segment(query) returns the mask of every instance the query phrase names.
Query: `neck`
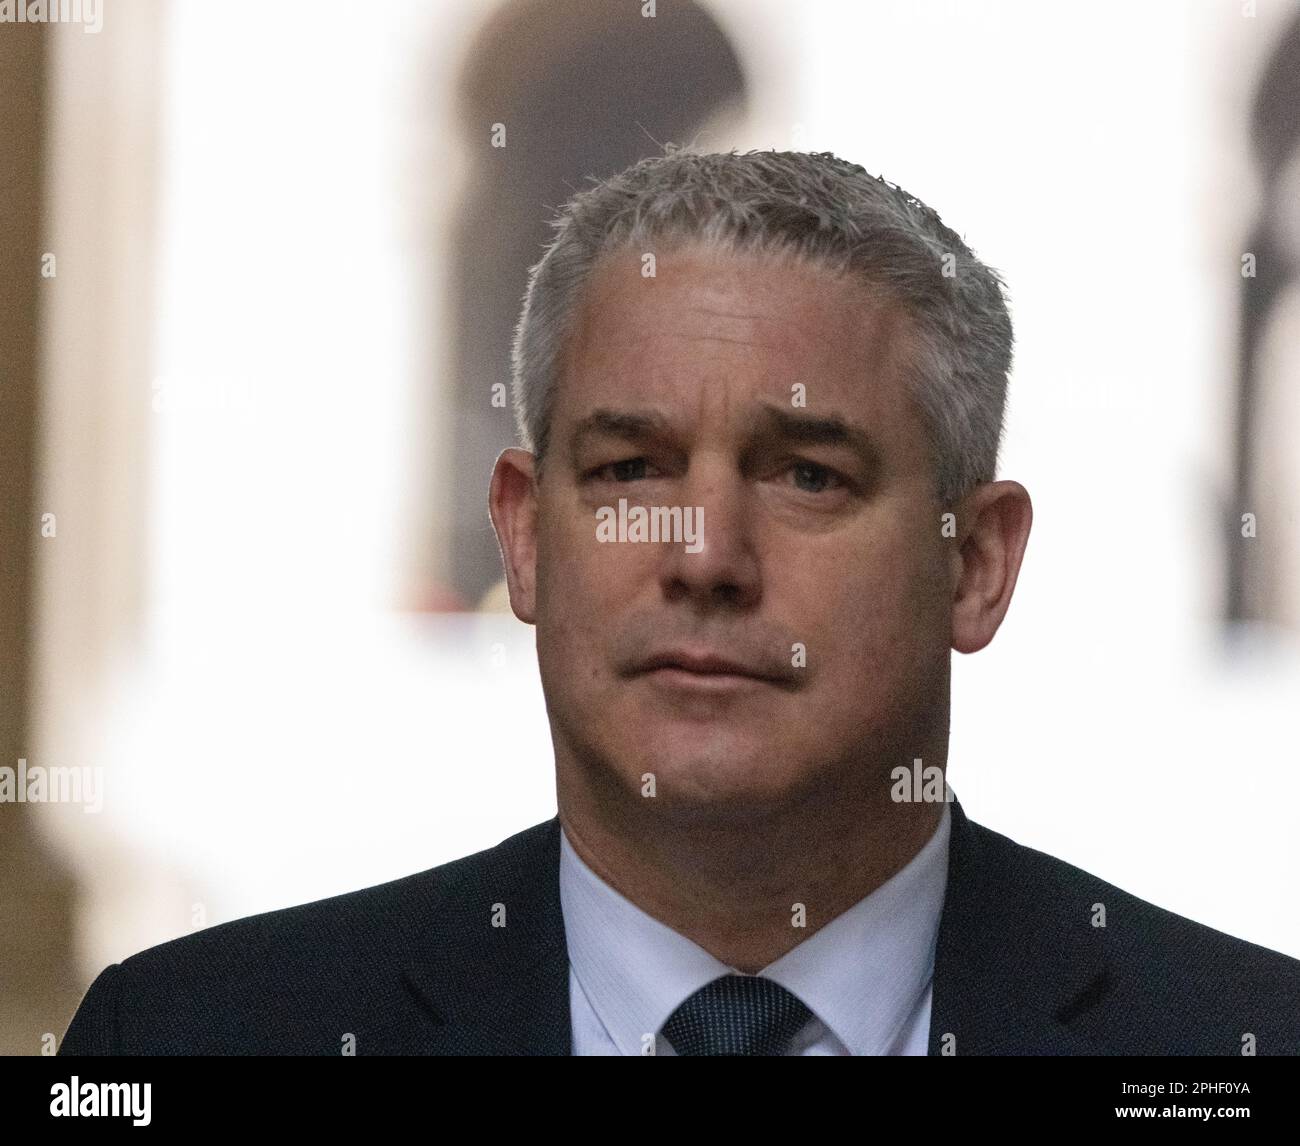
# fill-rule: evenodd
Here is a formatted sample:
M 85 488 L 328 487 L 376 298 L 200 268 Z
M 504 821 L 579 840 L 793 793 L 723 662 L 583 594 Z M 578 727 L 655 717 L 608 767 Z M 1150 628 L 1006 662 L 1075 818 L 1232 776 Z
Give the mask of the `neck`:
M 944 806 L 931 801 L 895 802 L 891 797 L 890 768 L 865 765 L 841 770 L 842 778 L 784 807 L 741 815 L 734 809 L 714 816 L 695 808 L 681 815 L 618 787 L 609 770 L 563 758 L 557 746 L 557 788 L 560 821 L 577 855 L 601 878 L 646 913 L 695 942 L 719 960 L 744 973 L 756 974 L 886 882 L 916 855 L 937 829 Z M 925 749 L 925 760 L 945 760 L 945 742 Z

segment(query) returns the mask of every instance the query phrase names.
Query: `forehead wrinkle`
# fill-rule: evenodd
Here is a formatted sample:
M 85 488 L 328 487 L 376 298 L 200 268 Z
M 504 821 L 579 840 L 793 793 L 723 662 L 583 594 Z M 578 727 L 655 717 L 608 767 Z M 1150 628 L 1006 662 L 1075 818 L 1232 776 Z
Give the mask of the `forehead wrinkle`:
M 716 334 L 691 333 L 680 331 L 666 331 L 666 337 L 677 338 L 684 341 L 705 342 L 715 342 L 733 345 L 759 347 L 777 347 L 783 344 L 778 340 L 771 341 L 748 337 L 732 338 Z

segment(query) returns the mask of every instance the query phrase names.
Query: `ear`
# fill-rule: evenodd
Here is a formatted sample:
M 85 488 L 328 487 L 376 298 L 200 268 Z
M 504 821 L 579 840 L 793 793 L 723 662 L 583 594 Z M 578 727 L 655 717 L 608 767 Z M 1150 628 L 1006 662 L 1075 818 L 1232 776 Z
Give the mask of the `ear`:
M 522 449 L 509 447 L 500 454 L 494 466 L 489 493 L 489 512 L 501 552 L 512 611 L 519 620 L 529 624 L 535 623 L 536 610 L 537 496 L 534 454 Z
M 1027 490 L 1015 481 L 1000 481 L 981 484 L 962 500 L 957 511 L 958 534 L 952 560 L 954 591 L 952 609 L 952 648 L 963 653 L 973 653 L 985 647 L 993 638 L 1007 612 L 1020 569 L 1032 522 L 1032 505 Z

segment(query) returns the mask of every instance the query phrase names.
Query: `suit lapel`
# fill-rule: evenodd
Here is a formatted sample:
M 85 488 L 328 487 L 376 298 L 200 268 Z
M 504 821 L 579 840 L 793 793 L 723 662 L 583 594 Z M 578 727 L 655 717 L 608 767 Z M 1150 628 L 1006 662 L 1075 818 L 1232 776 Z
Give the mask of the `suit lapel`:
M 419 1047 L 406 1053 L 509 1055 L 570 1055 L 571 1047 L 569 967 L 559 892 L 559 821 L 558 816 L 508 839 L 496 847 L 437 869 L 439 888 L 428 917 L 427 934 L 417 940 L 417 951 L 404 968 L 403 980 L 424 1013 L 413 1020 L 405 1038 Z
M 1070 1026 L 1075 1019 L 1105 1000 L 1110 984 L 1097 935 L 1089 928 L 1086 895 L 1074 901 L 1044 877 L 1040 854 L 969 821 L 955 798 L 951 805 L 948 879 L 936 948 L 929 1055 L 1086 1055 L 1104 1052 Z

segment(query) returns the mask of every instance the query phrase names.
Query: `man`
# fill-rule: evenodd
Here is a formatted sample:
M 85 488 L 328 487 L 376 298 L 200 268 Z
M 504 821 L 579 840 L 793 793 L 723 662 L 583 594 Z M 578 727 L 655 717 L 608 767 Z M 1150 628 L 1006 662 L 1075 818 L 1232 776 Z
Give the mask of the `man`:
M 677 152 L 643 162 L 574 197 L 531 280 L 515 345 L 516 412 L 525 444 L 497 459 L 489 499 L 515 615 L 534 626 L 555 752 L 558 816 L 481 853 L 379 887 L 213 927 L 110 965 L 94 983 L 69 1029 L 61 1053 L 800 1054 L 1300 1054 L 1300 962 L 1182 918 L 970 821 L 946 784 L 951 649 L 974 653 L 991 641 L 1009 606 L 1031 525 L 1031 499 L 1019 483 L 994 478 L 1013 337 L 1000 281 L 927 206 L 830 154 Z

